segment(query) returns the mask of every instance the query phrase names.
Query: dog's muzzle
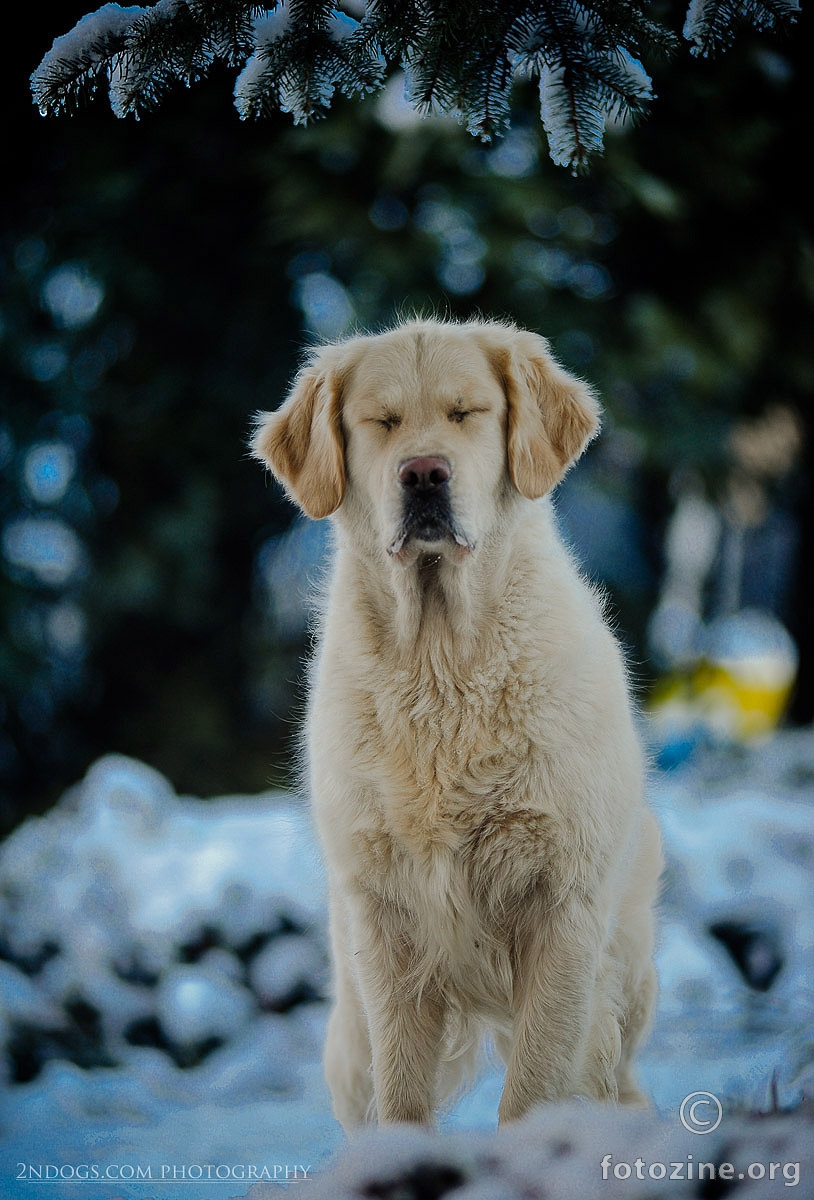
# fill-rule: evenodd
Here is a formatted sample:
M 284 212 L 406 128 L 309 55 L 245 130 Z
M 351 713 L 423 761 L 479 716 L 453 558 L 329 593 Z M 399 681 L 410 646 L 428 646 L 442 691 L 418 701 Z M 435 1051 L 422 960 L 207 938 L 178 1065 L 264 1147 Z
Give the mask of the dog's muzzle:
M 402 493 L 402 523 L 396 536 L 388 548 L 389 555 L 398 555 L 409 541 L 428 543 L 451 541 L 464 548 L 471 550 L 475 547 L 457 527 L 453 517 L 450 495 L 451 466 L 448 460 L 440 456 L 422 456 L 406 460 L 399 465 L 397 474 Z

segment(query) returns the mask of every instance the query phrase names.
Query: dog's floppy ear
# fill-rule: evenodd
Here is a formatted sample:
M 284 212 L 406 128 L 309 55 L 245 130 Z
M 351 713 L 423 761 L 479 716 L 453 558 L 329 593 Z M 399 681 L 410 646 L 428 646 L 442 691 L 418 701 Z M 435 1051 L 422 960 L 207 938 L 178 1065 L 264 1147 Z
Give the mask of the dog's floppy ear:
M 268 466 L 290 496 L 308 516 L 317 519 L 328 516 L 341 505 L 345 490 L 344 443 L 341 426 L 342 381 L 338 369 L 325 361 L 326 355 L 317 355 L 314 361 L 300 372 L 286 400 L 276 412 L 258 413 L 251 445 L 253 455 Z
M 503 330 L 502 345 L 494 362 L 502 378 L 508 401 L 508 461 L 510 477 L 518 491 L 529 499 L 537 499 L 552 490 L 599 429 L 600 406 L 588 385 L 567 373 L 554 359 L 544 338 L 529 331 Z

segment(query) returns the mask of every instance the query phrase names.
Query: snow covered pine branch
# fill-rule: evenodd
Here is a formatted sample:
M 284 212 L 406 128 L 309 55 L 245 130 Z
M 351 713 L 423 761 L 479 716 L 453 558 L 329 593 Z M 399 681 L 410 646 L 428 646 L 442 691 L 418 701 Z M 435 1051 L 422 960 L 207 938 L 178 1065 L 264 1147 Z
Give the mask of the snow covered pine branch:
M 171 87 L 198 81 L 217 58 L 238 69 L 234 100 L 241 118 L 256 118 L 281 108 L 301 124 L 325 115 L 336 91 L 356 98 L 379 90 L 393 69 L 406 73 L 406 97 L 419 112 L 457 113 L 471 133 L 485 141 L 501 136 L 510 124 L 510 87 L 517 76 L 539 79 L 542 116 L 554 162 L 577 170 L 602 149 L 605 121 L 641 116 L 653 94 L 643 58 L 674 48 L 678 40 L 668 28 L 648 15 L 648 0 L 479 0 L 342 0 L 284 0 L 268 11 L 248 0 L 159 0 L 149 7 L 106 5 L 81 19 L 72 31 L 58 38 L 32 76 L 33 98 L 44 116 L 73 111 L 106 85 L 114 113 L 135 116 L 158 105 Z M 797 0 L 691 0 L 683 33 L 695 54 L 708 55 L 727 46 L 740 23 L 772 30 L 793 20 L 799 9 Z

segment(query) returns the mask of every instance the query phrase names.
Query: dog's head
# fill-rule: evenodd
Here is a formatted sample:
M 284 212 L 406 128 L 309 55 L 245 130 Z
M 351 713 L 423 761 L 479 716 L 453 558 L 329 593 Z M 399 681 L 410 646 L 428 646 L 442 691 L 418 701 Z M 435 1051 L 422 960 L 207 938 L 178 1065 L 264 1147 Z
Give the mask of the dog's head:
M 357 531 L 363 529 L 371 550 L 387 553 L 395 562 L 409 563 L 428 552 L 462 560 L 475 550 L 494 517 L 512 496 L 538 499 L 553 488 L 599 428 L 599 407 L 590 389 L 556 364 L 543 337 L 498 323 L 451 324 L 416 320 L 384 334 L 358 337 L 318 349 L 296 379 L 289 397 L 277 412 L 259 414 L 251 448 L 283 484 L 291 497 L 312 518 L 348 515 Z

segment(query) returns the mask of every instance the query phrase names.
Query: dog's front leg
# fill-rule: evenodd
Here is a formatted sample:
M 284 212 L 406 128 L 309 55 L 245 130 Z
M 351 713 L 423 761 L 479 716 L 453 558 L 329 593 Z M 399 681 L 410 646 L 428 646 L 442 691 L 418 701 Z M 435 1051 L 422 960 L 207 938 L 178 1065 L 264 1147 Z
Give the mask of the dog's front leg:
M 435 1085 L 444 1020 L 444 1006 L 434 979 L 416 979 L 416 953 L 409 922 L 402 913 L 396 913 L 379 899 L 367 897 L 360 902 L 355 923 L 356 962 L 360 987 L 367 1016 L 372 1053 L 374 1094 L 379 1123 L 407 1122 L 427 1125 L 432 1122 L 435 1099 Z
M 592 1022 L 598 962 L 602 936 L 601 922 L 592 920 L 584 900 L 569 900 L 545 912 L 541 904 L 527 921 L 518 951 L 513 1034 L 504 1089 L 499 1108 L 500 1123 L 520 1118 L 535 1104 L 569 1098 L 585 1087 L 584 1068 Z M 594 1099 L 616 1099 L 616 1085 L 613 1073 L 614 1062 L 610 1062 L 600 1071 L 594 1070 L 587 1091 Z

